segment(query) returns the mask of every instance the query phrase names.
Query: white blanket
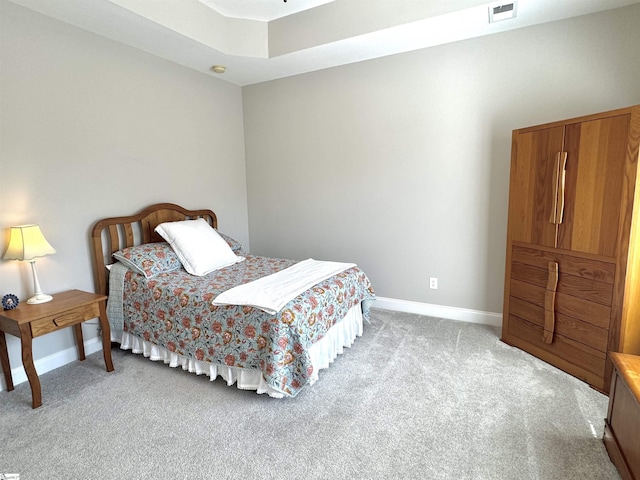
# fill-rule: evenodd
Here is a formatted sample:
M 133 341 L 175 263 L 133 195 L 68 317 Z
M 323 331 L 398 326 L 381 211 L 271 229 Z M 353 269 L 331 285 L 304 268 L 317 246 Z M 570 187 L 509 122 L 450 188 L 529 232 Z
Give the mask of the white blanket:
M 255 307 L 273 315 L 282 309 L 289 301 L 318 283 L 330 277 L 355 266 L 353 263 L 345 263 L 321 261 L 307 259 L 288 268 L 249 283 L 232 288 L 217 296 L 213 301 L 213 305 L 246 305 Z

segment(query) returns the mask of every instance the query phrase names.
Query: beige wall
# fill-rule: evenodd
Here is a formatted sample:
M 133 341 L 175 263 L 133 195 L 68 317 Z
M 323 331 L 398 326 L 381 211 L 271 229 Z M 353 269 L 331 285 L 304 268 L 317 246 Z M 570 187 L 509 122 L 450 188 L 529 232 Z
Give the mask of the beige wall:
M 89 251 L 89 229 L 98 218 L 131 214 L 152 203 L 169 201 L 190 208 L 211 208 L 217 212 L 221 229 L 248 245 L 248 235 L 241 88 L 192 71 L 0 0 L 0 256 L 5 252 L 9 226 L 37 222 L 58 253 L 38 260 L 39 279 L 47 294 L 74 288 L 94 290 Z M 33 290 L 28 263 L 0 260 L 0 296 L 11 292 L 26 300 Z M 74 346 L 71 328 L 35 339 L 34 354 L 37 359 Z M 21 366 L 19 343 L 8 335 L 12 367 Z M 96 336 L 96 327 L 85 327 L 86 340 Z
M 275 256 L 356 261 L 370 276 L 378 296 L 492 312 L 501 312 L 505 253 L 510 137 L 512 129 L 640 103 L 640 63 L 638 59 L 640 6 L 636 6 L 354 64 L 243 88 L 250 235 L 253 253 Z M 439 290 L 428 290 L 429 276 L 439 277 Z

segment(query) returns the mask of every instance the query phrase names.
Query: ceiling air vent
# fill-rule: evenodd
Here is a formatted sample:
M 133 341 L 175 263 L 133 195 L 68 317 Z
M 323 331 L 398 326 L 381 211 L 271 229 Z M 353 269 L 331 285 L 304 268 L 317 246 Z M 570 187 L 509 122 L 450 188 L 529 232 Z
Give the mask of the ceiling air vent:
M 516 17 L 517 1 L 512 3 L 491 6 L 488 8 L 489 12 L 489 23 L 493 23 L 498 21 L 515 18 Z

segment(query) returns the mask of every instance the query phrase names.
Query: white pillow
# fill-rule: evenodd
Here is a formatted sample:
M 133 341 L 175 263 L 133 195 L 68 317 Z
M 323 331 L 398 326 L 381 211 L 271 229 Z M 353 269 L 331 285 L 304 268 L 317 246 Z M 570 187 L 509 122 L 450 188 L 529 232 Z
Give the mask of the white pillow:
M 192 275 L 203 276 L 213 271 L 233 264 L 244 259 L 235 255 L 228 244 L 205 220 L 201 219 L 161 223 L 154 230 L 169 243 L 179 258 L 185 269 Z

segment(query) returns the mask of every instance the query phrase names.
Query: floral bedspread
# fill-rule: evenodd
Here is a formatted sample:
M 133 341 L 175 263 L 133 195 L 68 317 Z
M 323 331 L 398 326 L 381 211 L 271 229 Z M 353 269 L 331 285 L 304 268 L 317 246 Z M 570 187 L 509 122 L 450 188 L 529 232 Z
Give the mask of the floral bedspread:
M 313 369 L 307 350 L 312 344 L 323 337 L 330 327 L 343 318 L 352 306 L 362 303 L 364 319 L 368 319 L 370 305 L 375 298 L 369 278 L 356 266 L 319 283 L 294 299 L 275 315 L 270 315 L 261 310 L 247 306 L 214 306 L 210 303 L 220 293 L 234 286 L 246 283 L 291 266 L 296 261 L 255 256 L 243 253 L 247 260 L 200 277 L 192 276 L 182 269 L 158 275 L 148 280 L 142 275 L 130 271 L 126 272 L 123 295 L 124 331 L 184 356 L 216 364 L 222 364 L 233 367 L 259 369 L 270 386 L 288 396 L 294 396 L 309 382 Z

